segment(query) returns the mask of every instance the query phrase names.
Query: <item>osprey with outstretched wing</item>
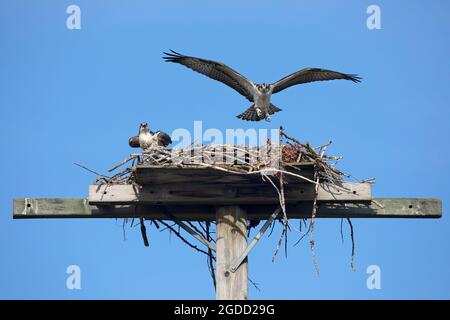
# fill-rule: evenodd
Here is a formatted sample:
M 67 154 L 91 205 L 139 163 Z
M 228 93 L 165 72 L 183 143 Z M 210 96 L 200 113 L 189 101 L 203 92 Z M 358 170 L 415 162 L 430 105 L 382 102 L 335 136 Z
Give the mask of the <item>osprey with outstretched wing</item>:
M 160 131 L 152 132 L 148 127 L 148 123 L 141 123 L 139 129 L 139 136 L 134 136 L 129 139 L 129 143 L 130 147 L 137 148 L 141 148 L 145 150 L 151 147 L 158 146 L 166 147 L 173 142 L 172 141 L 169 135 L 164 132 Z
M 170 49 L 171 53 L 165 53 L 164 59 L 167 62 L 179 63 L 208 77 L 221 82 L 234 89 L 246 98 L 253 103 L 247 110 L 236 117 L 248 121 L 259 121 L 263 119 L 269 121 L 272 114 L 282 110 L 271 103 L 271 95 L 294 85 L 317 81 L 333 80 L 338 79 L 350 80 L 354 82 L 360 82 L 361 78 L 353 74 L 346 74 L 329 70 L 317 68 L 306 68 L 287 76 L 272 84 L 255 84 L 231 68 L 220 62 L 182 55 Z

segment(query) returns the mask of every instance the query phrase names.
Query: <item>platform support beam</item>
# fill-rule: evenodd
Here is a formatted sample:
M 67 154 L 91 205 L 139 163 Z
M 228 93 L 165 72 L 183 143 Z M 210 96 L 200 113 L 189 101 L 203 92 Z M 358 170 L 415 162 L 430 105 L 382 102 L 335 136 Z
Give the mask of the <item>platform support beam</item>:
M 137 218 L 142 217 L 146 219 L 161 220 L 170 219 L 165 211 L 168 211 L 179 220 L 186 221 L 215 221 L 214 206 L 205 206 L 169 205 L 163 210 L 160 205 L 120 205 L 90 205 L 88 199 L 80 198 L 19 198 L 13 200 L 13 219 L 22 219 L 65 218 Z M 322 202 L 317 209 L 317 217 L 324 218 L 440 218 L 442 214 L 442 201 L 438 199 L 398 198 L 376 198 L 369 202 L 362 203 L 352 202 Z M 247 219 L 252 220 L 267 220 L 269 213 L 276 209 L 279 204 L 273 205 L 262 205 L 240 206 L 246 210 Z M 312 202 L 304 202 L 285 206 L 290 219 L 308 218 L 311 216 Z
M 247 257 L 235 272 L 230 272 L 230 265 L 240 256 L 247 246 L 247 238 L 246 211 L 239 206 L 221 206 L 216 208 L 216 278 L 216 298 L 219 300 L 248 300 L 248 259 Z

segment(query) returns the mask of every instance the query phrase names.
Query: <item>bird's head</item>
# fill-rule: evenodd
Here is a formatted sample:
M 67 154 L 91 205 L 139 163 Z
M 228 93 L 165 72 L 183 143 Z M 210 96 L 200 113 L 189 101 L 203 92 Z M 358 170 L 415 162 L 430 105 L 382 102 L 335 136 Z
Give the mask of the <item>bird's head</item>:
M 262 93 L 268 93 L 270 90 L 270 84 L 263 83 L 261 84 L 257 84 L 257 86 L 258 90 Z
M 140 124 L 139 130 L 140 132 L 147 131 L 148 129 L 148 124 L 145 122 L 144 122 Z

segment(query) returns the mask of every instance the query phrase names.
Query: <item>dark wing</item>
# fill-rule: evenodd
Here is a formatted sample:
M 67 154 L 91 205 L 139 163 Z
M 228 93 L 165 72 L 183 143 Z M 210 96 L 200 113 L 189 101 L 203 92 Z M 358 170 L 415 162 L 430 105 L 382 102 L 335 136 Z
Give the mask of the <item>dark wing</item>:
M 170 144 L 172 143 L 171 137 L 166 133 L 161 131 L 156 131 L 155 133 L 151 132 L 151 134 L 157 134 L 158 144 L 160 146 L 162 146 L 166 147 Z
M 276 93 L 281 91 L 289 87 L 299 84 L 317 81 L 322 81 L 340 79 L 350 80 L 354 82 L 360 82 L 361 78 L 356 75 L 350 74 L 346 74 L 324 69 L 316 68 L 306 68 L 301 70 L 287 76 L 272 84 L 273 89 L 271 93 Z
M 134 136 L 129 139 L 129 146 L 133 148 L 139 148 L 140 146 L 139 140 L 139 136 Z
M 252 102 L 253 102 L 253 95 L 256 91 L 254 86 L 251 81 L 250 81 L 234 70 L 222 63 L 183 55 L 171 50 L 171 53 L 164 52 L 165 56 L 162 58 L 167 62 L 172 62 L 181 64 L 187 67 L 208 77 L 221 82 L 236 90 L 242 95 Z

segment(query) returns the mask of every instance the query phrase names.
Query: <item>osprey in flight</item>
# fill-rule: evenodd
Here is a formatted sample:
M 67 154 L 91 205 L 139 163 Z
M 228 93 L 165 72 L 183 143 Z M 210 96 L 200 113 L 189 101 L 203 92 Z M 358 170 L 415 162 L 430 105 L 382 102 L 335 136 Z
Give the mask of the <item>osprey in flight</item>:
M 173 142 L 172 141 L 169 135 L 161 131 L 153 132 L 149 130 L 147 123 L 141 123 L 139 129 L 139 135 L 130 138 L 129 143 L 130 147 L 137 148 L 141 148 L 144 150 L 154 146 L 161 146 L 166 147 Z
M 271 103 L 271 95 L 294 85 L 317 81 L 340 79 L 350 80 L 354 82 L 360 82 L 361 78 L 356 75 L 350 74 L 346 74 L 324 69 L 316 68 L 306 68 L 289 75 L 272 84 L 256 84 L 250 81 L 236 71 L 222 63 L 218 62 L 189 56 L 185 56 L 174 51 L 168 53 L 164 52 L 164 58 L 166 62 L 179 63 L 193 70 L 225 84 L 234 89 L 246 98 L 253 103 L 247 110 L 236 117 L 248 121 L 259 121 L 263 119 L 269 121 L 272 114 L 282 110 Z

